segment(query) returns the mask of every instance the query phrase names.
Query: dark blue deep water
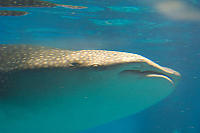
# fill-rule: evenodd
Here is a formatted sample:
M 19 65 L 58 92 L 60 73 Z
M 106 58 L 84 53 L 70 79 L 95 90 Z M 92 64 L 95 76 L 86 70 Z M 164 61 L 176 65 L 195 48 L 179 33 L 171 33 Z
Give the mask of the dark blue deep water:
M 0 10 L 17 10 L 30 12 L 24 16 L 0 16 L 0 44 L 26 44 L 47 46 L 72 50 L 89 49 L 101 49 L 121 51 L 136 53 L 144 56 L 164 66 L 172 68 L 180 72 L 182 76 L 174 92 L 165 99 L 145 110 L 129 117 L 118 120 L 112 122 L 84 132 L 82 133 L 200 133 L 200 107 L 199 103 L 200 99 L 200 36 L 200 4 L 198 0 L 138 0 L 51 0 L 48 1 L 59 4 L 63 4 L 84 6 L 89 7 L 84 9 L 71 9 L 57 6 L 52 8 L 45 7 L 39 8 L 24 7 L 22 8 L 0 7 Z

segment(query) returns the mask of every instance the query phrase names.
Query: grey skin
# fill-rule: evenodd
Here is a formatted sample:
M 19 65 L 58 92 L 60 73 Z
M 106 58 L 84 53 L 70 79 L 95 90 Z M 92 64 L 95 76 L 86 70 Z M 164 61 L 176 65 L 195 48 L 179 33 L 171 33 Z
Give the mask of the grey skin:
M 0 103 L 1 129 L 8 133 L 12 133 L 13 129 L 17 132 L 24 132 L 28 129 L 30 133 L 34 133 L 38 131 L 52 133 L 58 132 L 61 133 L 76 133 L 91 128 L 140 112 L 157 103 L 172 93 L 180 77 L 179 73 L 171 69 L 163 67 L 142 56 L 135 54 L 122 52 L 99 50 L 88 50 L 72 51 L 38 46 L 24 45 L 0 45 L 0 84 L 1 88 Z

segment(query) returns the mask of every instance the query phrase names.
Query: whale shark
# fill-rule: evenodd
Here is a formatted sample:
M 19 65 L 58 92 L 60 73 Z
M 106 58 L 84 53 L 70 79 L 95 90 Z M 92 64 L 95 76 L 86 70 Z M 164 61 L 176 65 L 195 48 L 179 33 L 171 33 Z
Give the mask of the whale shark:
M 7 133 L 16 132 L 24 132 L 28 130 L 32 133 L 39 131 L 53 133 L 57 132 L 62 133 L 76 133 L 108 123 L 140 112 L 157 103 L 172 93 L 176 86 L 181 76 L 177 71 L 169 68 L 160 66 L 147 58 L 137 54 L 124 52 L 101 50 L 86 50 L 74 51 L 40 46 L 26 45 L 12 45 L 0 44 L 0 123 L 1 121 L 0 130 Z

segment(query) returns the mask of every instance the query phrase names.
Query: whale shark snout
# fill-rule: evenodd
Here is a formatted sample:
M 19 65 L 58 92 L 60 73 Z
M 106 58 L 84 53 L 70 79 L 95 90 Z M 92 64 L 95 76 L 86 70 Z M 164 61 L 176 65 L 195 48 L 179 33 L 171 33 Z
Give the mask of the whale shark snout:
M 176 83 L 180 77 L 180 74 L 174 70 L 161 66 L 142 56 L 135 54 L 122 52 L 99 50 L 87 50 L 73 51 L 36 46 L 24 45 L 0 45 L 0 106 L 1 104 L 0 113 L 5 112 L 6 117 L 13 116 L 5 119 L 7 124 L 1 124 L 0 128 L 3 128 L 6 132 L 11 133 L 14 127 L 17 133 L 30 128 L 33 132 L 42 131 L 52 133 L 56 130 L 56 132 L 63 132 L 74 133 L 101 125 L 139 112 L 157 103 L 168 96 L 175 88 Z M 12 117 L 17 116 L 17 120 Z M 34 130 L 32 126 L 34 123 Z
M 167 80 L 174 85 L 177 83 L 181 76 L 180 73 L 172 69 L 165 67 L 163 67 L 144 57 L 136 54 L 134 54 L 137 58 L 137 60 L 133 59 L 135 60 L 131 61 L 125 65 L 124 70 L 121 71 L 120 74 L 129 74 L 141 76 L 146 77 L 158 77 L 163 78 Z

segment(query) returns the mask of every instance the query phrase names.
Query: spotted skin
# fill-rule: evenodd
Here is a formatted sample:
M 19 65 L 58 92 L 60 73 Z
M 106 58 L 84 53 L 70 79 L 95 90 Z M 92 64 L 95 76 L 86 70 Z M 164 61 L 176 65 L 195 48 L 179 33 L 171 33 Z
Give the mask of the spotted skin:
M 136 54 L 121 52 L 112 51 L 98 50 L 88 50 L 72 51 L 59 49 L 55 48 L 51 48 L 39 46 L 23 45 L 6 45 L 2 44 L 0 47 L 0 71 L 5 72 L 16 70 L 34 69 L 47 68 L 72 68 L 76 67 L 77 68 L 86 67 L 90 68 L 91 67 L 102 67 L 115 66 L 120 64 L 123 65 L 134 63 L 138 63 L 142 65 L 141 66 L 140 71 L 153 71 L 156 73 L 161 73 L 169 77 L 174 80 L 179 79 L 180 75 L 179 73 L 171 69 L 163 67 L 157 64 L 142 56 Z
M 0 109 L 1 117 L 3 112 L 10 115 L 5 118 L 8 122 L 3 119 L 1 126 L 8 133 L 12 133 L 14 128 L 16 132 L 24 131 L 29 128 L 34 132 L 38 132 L 34 129 L 39 129 L 44 132 L 48 131 L 52 131 L 74 133 L 98 126 L 103 124 L 135 114 L 153 105 L 169 95 L 175 88 L 168 81 L 166 77 L 168 77 L 174 81 L 181 75 L 178 72 L 161 66 L 140 55 L 122 52 L 99 50 L 88 50 L 72 51 L 38 46 L 24 45 L 0 45 L 0 101 L 2 104 Z M 120 75 L 120 73 L 125 75 Z
M 28 12 L 22 11 L 12 11 L 4 10 L 0 10 L 0 16 L 23 16 L 28 14 Z
M 19 45 L 0 45 L 0 55 L 1 57 L 0 62 L 2 62 L 0 66 L 0 70 L 4 71 L 8 71 L 24 69 L 44 68 L 51 67 L 73 67 L 75 63 L 77 65 L 75 66 L 82 67 L 89 67 L 106 66 L 123 63 L 127 63 L 132 60 L 136 61 L 138 57 L 133 54 L 120 52 L 111 51 L 99 50 L 87 50 L 75 51 L 63 50 L 55 48 L 48 48 L 39 46 Z

